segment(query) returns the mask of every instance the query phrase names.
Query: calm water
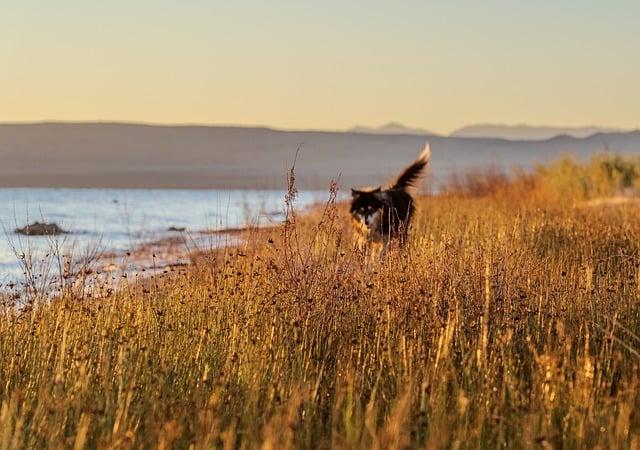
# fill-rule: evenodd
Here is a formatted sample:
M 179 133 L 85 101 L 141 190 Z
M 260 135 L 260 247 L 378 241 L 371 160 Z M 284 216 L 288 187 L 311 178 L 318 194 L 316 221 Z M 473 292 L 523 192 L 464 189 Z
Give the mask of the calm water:
M 266 224 L 279 222 L 283 219 L 284 203 L 284 192 L 271 191 L 171 190 L 79 189 L 0 188 L 0 284 L 18 279 L 22 274 L 15 251 L 22 252 L 30 250 L 40 257 L 46 255 L 51 246 L 51 238 L 35 236 L 29 237 L 18 235 L 14 230 L 34 221 L 55 222 L 70 233 L 60 237 L 65 249 L 71 249 L 78 254 L 99 244 L 100 250 L 122 252 L 134 248 L 144 243 L 171 235 L 168 227 L 186 227 L 187 231 L 194 233 L 203 230 L 232 228 L 252 224 Z M 315 202 L 328 200 L 328 192 L 301 191 L 295 207 L 303 208 Z

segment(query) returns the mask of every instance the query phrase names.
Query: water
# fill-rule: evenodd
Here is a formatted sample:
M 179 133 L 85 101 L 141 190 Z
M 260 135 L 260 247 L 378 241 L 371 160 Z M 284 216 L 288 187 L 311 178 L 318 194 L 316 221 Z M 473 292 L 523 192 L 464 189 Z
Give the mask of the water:
M 184 227 L 192 235 L 204 230 L 220 230 L 254 224 L 265 225 L 282 221 L 284 212 L 284 192 L 272 191 L 228 190 L 76 189 L 0 188 L 0 285 L 22 278 L 22 271 L 16 253 L 31 251 L 37 257 L 45 257 L 54 241 L 51 237 L 18 235 L 15 229 L 37 221 L 57 224 L 69 233 L 56 238 L 65 250 L 80 254 L 96 247 L 103 252 L 125 252 L 148 242 L 181 233 L 169 232 L 168 227 Z M 301 191 L 296 204 L 296 208 L 304 208 L 313 203 L 328 200 L 328 192 Z

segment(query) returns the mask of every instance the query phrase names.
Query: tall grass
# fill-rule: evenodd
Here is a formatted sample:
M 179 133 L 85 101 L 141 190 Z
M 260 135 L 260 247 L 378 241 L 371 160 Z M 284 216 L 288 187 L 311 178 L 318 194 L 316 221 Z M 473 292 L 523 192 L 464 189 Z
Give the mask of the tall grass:
M 550 165 L 537 167 L 536 175 L 541 187 L 545 188 L 549 193 L 553 193 L 560 197 L 569 197 L 579 200 L 610 196 L 636 194 L 640 185 L 640 158 L 607 153 L 595 154 L 586 164 L 570 156 L 566 156 Z
M 571 207 L 538 193 L 529 195 L 517 183 L 479 197 L 453 194 L 421 198 L 410 244 L 406 251 L 390 251 L 384 260 L 371 263 L 354 249 L 345 207 L 332 202 L 307 215 L 290 214 L 283 227 L 250 233 L 244 246 L 194 256 L 194 265 L 153 279 L 133 281 L 101 298 L 77 298 L 71 290 L 55 301 L 38 303 L 27 309 L 4 307 L 0 314 L 0 449 L 44 447 L 85 448 L 381 448 L 637 448 L 640 444 L 640 336 L 640 210 L 628 204 L 613 208 Z

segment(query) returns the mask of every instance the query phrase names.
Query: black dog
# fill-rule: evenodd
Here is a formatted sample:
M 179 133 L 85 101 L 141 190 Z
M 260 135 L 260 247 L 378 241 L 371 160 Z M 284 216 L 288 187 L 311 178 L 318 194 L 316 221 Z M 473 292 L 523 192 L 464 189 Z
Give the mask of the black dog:
M 393 184 L 384 190 L 380 187 L 373 189 L 352 189 L 352 201 L 350 211 L 358 245 L 362 249 L 373 244 L 382 245 L 382 253 L 385 252 L 391 240 L 396 239 L 401 243 L 405 242 L 408 235 L 408 231 L 415 209 L 414 200 L 409 190 L 423 174 L 430 157 L 430 149 L 427 143 L 424 149 L 416 161 L 406 168 Z

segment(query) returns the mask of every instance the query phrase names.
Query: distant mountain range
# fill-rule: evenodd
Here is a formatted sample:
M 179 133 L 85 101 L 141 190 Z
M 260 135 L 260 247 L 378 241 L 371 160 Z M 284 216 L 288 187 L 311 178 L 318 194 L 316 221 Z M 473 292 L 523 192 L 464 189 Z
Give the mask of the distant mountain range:
M 389 122 L 389 123 L 376 127 L 372 127 L 357 125 L 347 131 L 347 132 L 364 134 L 378 134 L 395 135 L 399 134 L 406 135 L 430 135 L 434 134 L 424 129 L 408 127 L 402 124 L 395 122 Z
M 584 138 L 602 133 L 618 133 L 628 131 L 620 129 L 608 127 L 589 126 L 583 127 L 562 127 L 494 124 L 476 124 L 460 128 L 451 133 L 449 137 L 474 138 L 494 138 L 518 141 L 529 141 L 546 140 L 561 136 L 567 136 L 577 138 Z M 435 134 L 425 129 L 406 126 L 397 122 L 391 122 L 377 127 L 357 125 L 346 132 L 365 134 L 398 135 L 417 135 L 426 136 Z
M 453 132 L 450 136 L 455 137 L 478 138 L 499 138 L 511 140 L 545 140 L 560 136 L 568 136 L 576 138 L 584 138 L 601 133 L 612 133 L 623 132 L 624 130 L 612 128 L 592 126 L 582 127 L 556 127 L 544 126 L 514 125 L 490 124 L 477 124 L 463 127 Z
M 602 133 L 583 138 L 560 136 L 543 141 L 428 136 L 409 134 L 384 134 L 326 131 L 288 131 L 251 127 L 207 126 L 167 126 L 126 123 L 37 123 L 33 124 L 0 124 L 0 186 L 61 187 L 182 188 L 249 189 L 286 189 L 286 174 L 300 148 L 295 167 L 298 186 L 302 189 L 326 189 L 331 179 L 338 180 L 342 188 L 385 183 L 417 156 L 427 140 L 431 144 L 432 160 L 428 169 L 432 180 L 445 182 L 452 172 L 463 173 L 469 170 L 492 166 L 502 167 L 506 170 L 516 167 L 527 169 L 569 153 L 582 157 L 607 149 L 613 152 L 637 155 L 640 151 L 640 131 L 619 133 Z

